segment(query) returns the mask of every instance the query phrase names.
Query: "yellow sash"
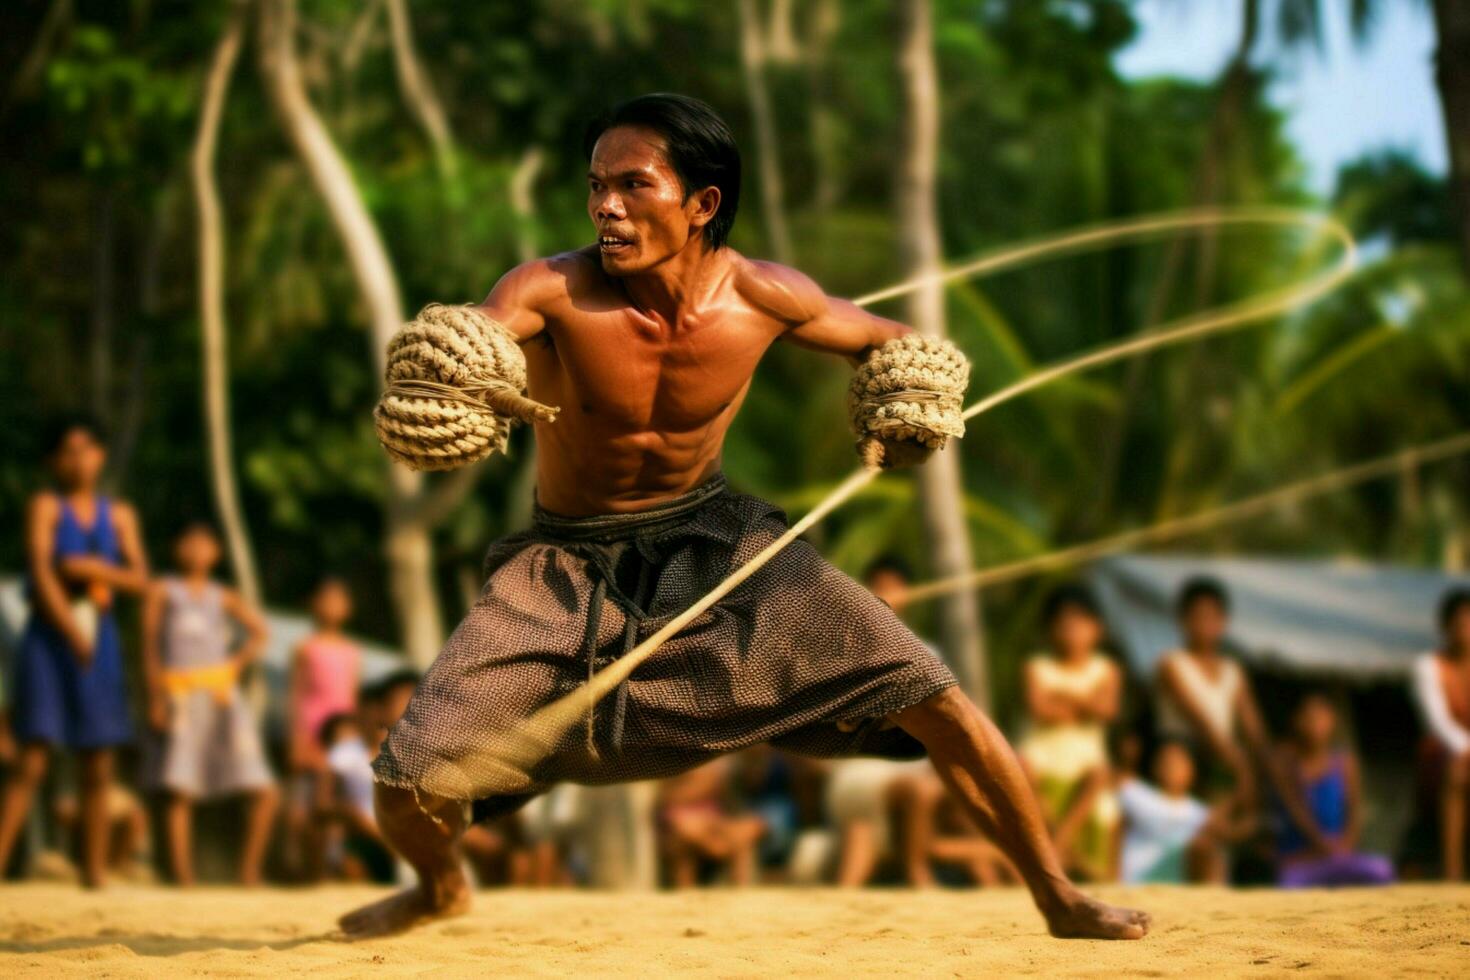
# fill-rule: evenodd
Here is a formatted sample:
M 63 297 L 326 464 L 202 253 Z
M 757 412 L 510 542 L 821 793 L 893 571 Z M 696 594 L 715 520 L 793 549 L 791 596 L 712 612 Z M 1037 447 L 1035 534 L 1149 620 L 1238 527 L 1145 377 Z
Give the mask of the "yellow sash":
M 203 690 L 211 693 L 219 705 L 227 704 L 233 696 L 241 669 L 233 659 L 216 665 L 163 671 L 162 681 L 165 691 L 172 698 L 183 698 L 195 691 Z

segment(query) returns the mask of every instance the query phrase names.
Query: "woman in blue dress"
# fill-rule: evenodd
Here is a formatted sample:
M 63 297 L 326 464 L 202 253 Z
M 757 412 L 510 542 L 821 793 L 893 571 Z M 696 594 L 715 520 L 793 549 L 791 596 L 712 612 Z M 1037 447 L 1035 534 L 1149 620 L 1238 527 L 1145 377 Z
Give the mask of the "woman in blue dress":
M 128 504 L 99 494 L 97 487 L 107 456 L 99 427 L 85 420 L 69 419 L 54 429 L 46 450 L 56 489 L 37 492 L 28 505 L 25 528 L 30 614 L 14 661 L 11 714 L 14 738 L 20 747 L 0 797 L 0 868 L 5 868 L 55 747 L 65 747 L 79 752 L 83 882 L 91 887 L 102 884 L 107 852 L 107 793 L 112 780 L 113 748 L 131 740 L 121 645 L 114 610 L 118 593 L 141 593 L 147 584 L 147 571 L 136 514 Z

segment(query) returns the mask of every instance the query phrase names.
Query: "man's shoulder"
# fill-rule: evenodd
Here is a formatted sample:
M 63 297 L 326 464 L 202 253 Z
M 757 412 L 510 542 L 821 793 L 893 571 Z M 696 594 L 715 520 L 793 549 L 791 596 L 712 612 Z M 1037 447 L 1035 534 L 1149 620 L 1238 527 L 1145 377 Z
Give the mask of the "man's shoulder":
M 594 247 L 589 247 L 555 254 L 523 262 L 507 271 L 496 284 L 484 305 L 543 310 L 559 301 L 583 296 L 606 285 Z
M 736 288 L 741 296 L 760 312 L 773 318 L 791 324 L 806 323 L 820 314 L 827 304 L 826 294 L 809 276 L 789 266 L 773 261 L 753 259 L 732 252 L 731 258 Z

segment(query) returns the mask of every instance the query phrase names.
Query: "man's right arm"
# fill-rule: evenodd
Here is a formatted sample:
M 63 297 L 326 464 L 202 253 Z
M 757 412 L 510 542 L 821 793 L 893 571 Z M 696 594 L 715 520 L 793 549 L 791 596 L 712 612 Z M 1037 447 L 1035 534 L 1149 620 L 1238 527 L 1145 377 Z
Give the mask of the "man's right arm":
M 575 256 L 555 256 L 526 262 L 511 269 L 500 279 L 477 309 L 486 316 L 502 325 L 522 344 L 545 330 L 548 312 L 557 298 L 566 294 L 570 272 L 567 265 L 576 260 Z

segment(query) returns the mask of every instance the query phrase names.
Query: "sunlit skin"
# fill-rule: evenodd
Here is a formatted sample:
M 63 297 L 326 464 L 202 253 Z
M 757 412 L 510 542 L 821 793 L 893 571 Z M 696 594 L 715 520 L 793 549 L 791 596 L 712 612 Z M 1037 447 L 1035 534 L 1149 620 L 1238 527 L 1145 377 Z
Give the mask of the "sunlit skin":
M 1174 666 L 1166 662 L 1160 672 L 1159 684 L 1190 721 L 1197 740 L 1231 770 L 1235 781 L 1232 796 L 1234 806 L 1243 811 L 1254 810 L 1258 794 L 1256 771 L 1252 765 L 1252 756 L 1291 818 L 1314 847 L 1324 851 L 1330 847 L 1280 765 L 1280 760 L 1269 744 L 1267 730 L 1249 680 L 1244 673 L 1232 709 L 1238 734 L 1245 742 L 1242 746 L 1233 734 L 1217 731 Z M 1213 682 L 1225 668 L 1219 649 L 1228 631 L 1229 612 L 1215 596 L 1198 595 L 1180 611 L 1180 625 L 1188 654 L 1193 657 L 1201 672 Z
M 722 203 L 716 186 L 686 188 L 664 154 L 663 137 L 641 126 L 609 128 L 595 143 L 587 172 L 588 212 L 598 241 L 589 247 L 522 265 L 501 278 L 480 308 L 519 338 L 528 366 L 530 397 L 562 410 L 554 422 L 536 424 L 538 502 L 549 511 L 576 516 L 637 511 L 692 489 L 720 470 L 722 442 L 764 353 L 778 340 L 851 360 L 911 329 L 827 295 L 808 277 L 785 266 L 746 258 L 729 247 L 711 249 L 702 234 Z M 1106 906 L 1081 894 L 1064 875 L 1025 777 L 999 730 L 955 687 L 898 713 L 891 720 L 923 743 L 940 776 L 988 837 L 1001 847 L 1026 881 L 1053 935 L 1139 939 L 1148 929 L 1146 914 Z M 343 917 L 343 929 L 355 936 L 383 934 L 467 909 L 471 897 L 459 858 L 465 816 L 459 802 L 376 784 L 376 816 L 385 836 L 418 872 L 421 885 Z
M 528 363 L 530 397 L 562 409 L 555 422 L 536 424 L 539 503 L 553 512 L 578 515 L 633 511 L 692 489 L 719 470 L 722 441 L 745 396 L 756 367 L 773 342 L 783 340 L 850 359 L 909 330 L 826 294 L 804 274 L 778 264 L 748 259 L 729 247 L 711 251 L 702 239 L 703 229 L 719 208 L 720 192 L 712 186 L 685 195 L 678 176 L 665 159 L 659 135 L 639 127 L 616 127 L 597 141 L 588 169 L 588 213 L 598 236 L 615 236 L 622 244 L 589 247 L 519 266 L 498 282 L 481 308 L 520 338 Z
M 1448 759 L 1441 794 L 1441 844 L 1445 876 L 1448 880 L 1457 881 L 1464 877 L 1466 869 L 1465 840 L 1466 821 L 1470 818 L 1470 750 Z M 1451 613 L 1445 625 L 1443 648 L 1439 658 L 1442 680 L 1447 690 L 1470 691 L 1470 604 L 1461 603 Z

